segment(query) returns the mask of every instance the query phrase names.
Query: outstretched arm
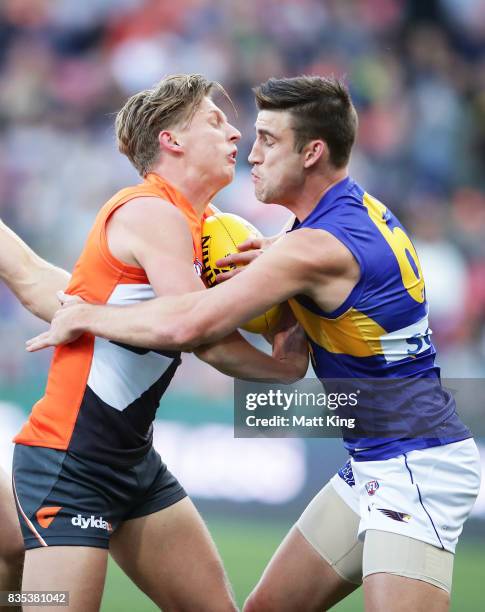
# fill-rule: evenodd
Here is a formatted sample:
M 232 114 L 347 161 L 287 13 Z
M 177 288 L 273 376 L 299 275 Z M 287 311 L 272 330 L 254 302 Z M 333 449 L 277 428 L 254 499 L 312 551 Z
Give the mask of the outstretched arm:
M 209 293 L 195 273 L 192 261 L 193 255 L 192 239 L 185 220 L 180 212 L 172 205 L 156 198 L 143 198 L 130 202 L 114 214 L 107 228 L 109 246 L 115 257 L 131 265 L 138 265 L 144 269 L 156 295 L 176 295 L 199 289 L 202 294 Z M 306 343 L 301 334 L 294 334 L 287 341 L 284 348 L 276 351 L 273 357 L 256 349 L 236 331 L 225 338 L 208 346 L 201 346 L 194 352 L 202 359 L 226 374 L 245 379 L 289 382 L 302 377 L 306 371 L 308 356 Z M 36 350 L 54 343 L 50 341 L 58 331 L 67 316 L 76 322 L 76 329 L 82 317 L 76 306 L 70 301 L 55 315 L 53 328 L 28 344 L 28 350 Z M 153 338 L 157 328 L 150 326 L 134 345 L 152 348 L 160 346 Z M 148 303 L 136 305 L 144 312 Z M 82 304 L 82 311 L 91 307 L 87 304 Z M 104 307 L 110 316 L 111 307 Z M 115 324 L 116 315 L 110 321 Z M 48 337 L 49 341 L 39 344 Z M 177 349 L 185 348 L 177 345 Z
M 56 297 L 56 292 L 65 289 L 70 279 L 70 275 L 65 271 L 47 262 L 40 257 L 8 227 L 0 220 L 0 277 L 7 285 L 26 308 L 35 315 L 49 322 L 59 307 L 59 303 Z
M 335 279 L 347 276 L 353 278 L 355 264 L 349 251 L 331 235 L 321 230 L 302 229 L 285 236 L 259 257 L 241 274 L 222 284 L 211 289 L 156 299 L 140 305 L 120 307 L 81 305 L 57 313 L 51 330 L 30 341 L 29 350 L 36 350 L 48 346 L 71 341 L 85 331 L 117 341 L 150 348 L 157 348 L 191 350 L 200 345 L 210 343 L 224 337 L 250 319 L 264 312 L 272 305 L 283 302 L 292 296 L 303 293 L 322 303 L 321 296 L 332 293 Z
M 72 313 L 58 312 L 58 327 L 68 318 L 74 332 L 88 331 L 93 334 L 152 348 L 164 347 L 173 349 L 192 350 L 200 345 L 214 342 L 226 336 L 252 318 L 264 312 L 274 304 L 283 302 L 289 297 L 299 292 L 302 282 L 302 270 L 293 263 L 292 252 L 287 249 L 279 250 L 276 245 L 264 253 L 241 274 L 226 282 L 210 289 L 157 299 L 136 307 L 114 307 L 102 308 L 85 304 Z

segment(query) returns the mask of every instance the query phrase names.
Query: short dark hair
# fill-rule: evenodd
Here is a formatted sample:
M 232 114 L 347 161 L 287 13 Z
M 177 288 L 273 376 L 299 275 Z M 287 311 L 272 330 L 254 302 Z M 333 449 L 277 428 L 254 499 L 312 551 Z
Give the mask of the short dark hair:
M 323 139 L 329 146 L 330 162 L 339 169 L 348 163 L 352 147 L 354 143 L 357 129 L 357 115 L 348 90 L 342 82 L 332 77 L 304 76 L 292 78 L 271 79 L 253 89 L 258 110 L 273 110 L 290 111 L 293 121 L 293 129 L 295 133 L 295 149 L 300 152 L 311 139 Z

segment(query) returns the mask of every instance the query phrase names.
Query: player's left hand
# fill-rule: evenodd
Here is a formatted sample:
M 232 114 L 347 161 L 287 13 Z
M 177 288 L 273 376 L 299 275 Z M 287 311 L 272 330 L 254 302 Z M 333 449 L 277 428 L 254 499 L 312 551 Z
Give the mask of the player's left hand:
M 79 302 L 79 300 L 69 300 L 56 312 L 52 320 L 50 329 L 47 331 L 31 339 L 26 342 L 26 350 L 29 352 L 34 352 L 52 346 L 70 343 L 76 340 L 82 335 L 83 331 L 79 329 L 78 324 L 80 309 L 85 308 L 85 304 Z

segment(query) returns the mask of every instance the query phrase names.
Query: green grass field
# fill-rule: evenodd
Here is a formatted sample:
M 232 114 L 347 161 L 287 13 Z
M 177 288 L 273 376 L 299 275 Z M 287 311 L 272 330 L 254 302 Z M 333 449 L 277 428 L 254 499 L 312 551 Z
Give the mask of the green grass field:
M 208 519 L 209 527 L 217 544 L 236 595 L 238 604 L 242 605 L 246 597 L 259 578 L 264 567 L 288 529 L 288 524 L 267 524 L 215 519 Z M 459 546 L 455 566 L 452 612 L 479 612 L 484 609 L 483 587 L 485 582 L 485 549 L 482 543 L 462 542 Z M 157 609 L 126 577 L 115 564 L 111 563 L 109 569 L 102 609 L 103 612 L 149 612 Z M 363 610 L 363 603 L 361 588 L 333 609 L 339 612 L 357 612 Z

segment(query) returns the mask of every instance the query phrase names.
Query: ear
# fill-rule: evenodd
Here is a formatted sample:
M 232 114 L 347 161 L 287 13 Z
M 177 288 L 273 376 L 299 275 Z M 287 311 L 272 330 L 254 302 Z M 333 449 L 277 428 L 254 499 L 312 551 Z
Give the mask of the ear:
M 175 153 L 179 153 L 182 152 L 182 146 L 177 142 L 176 133 L 166 130 L 160 132 L 158 137 L 160 148 L 171 151 Z
M 328 147 L 325 141 L 319 140 L 315 140 L 308 143 L 305 147 L 303 152 L 304 154 L 304 162 L 303 164 L 304 168 L 309 168 L 316 164 L 320 159 L 325 159 L 323 160 L 328 161 L 329 156 L 329 152 Z

